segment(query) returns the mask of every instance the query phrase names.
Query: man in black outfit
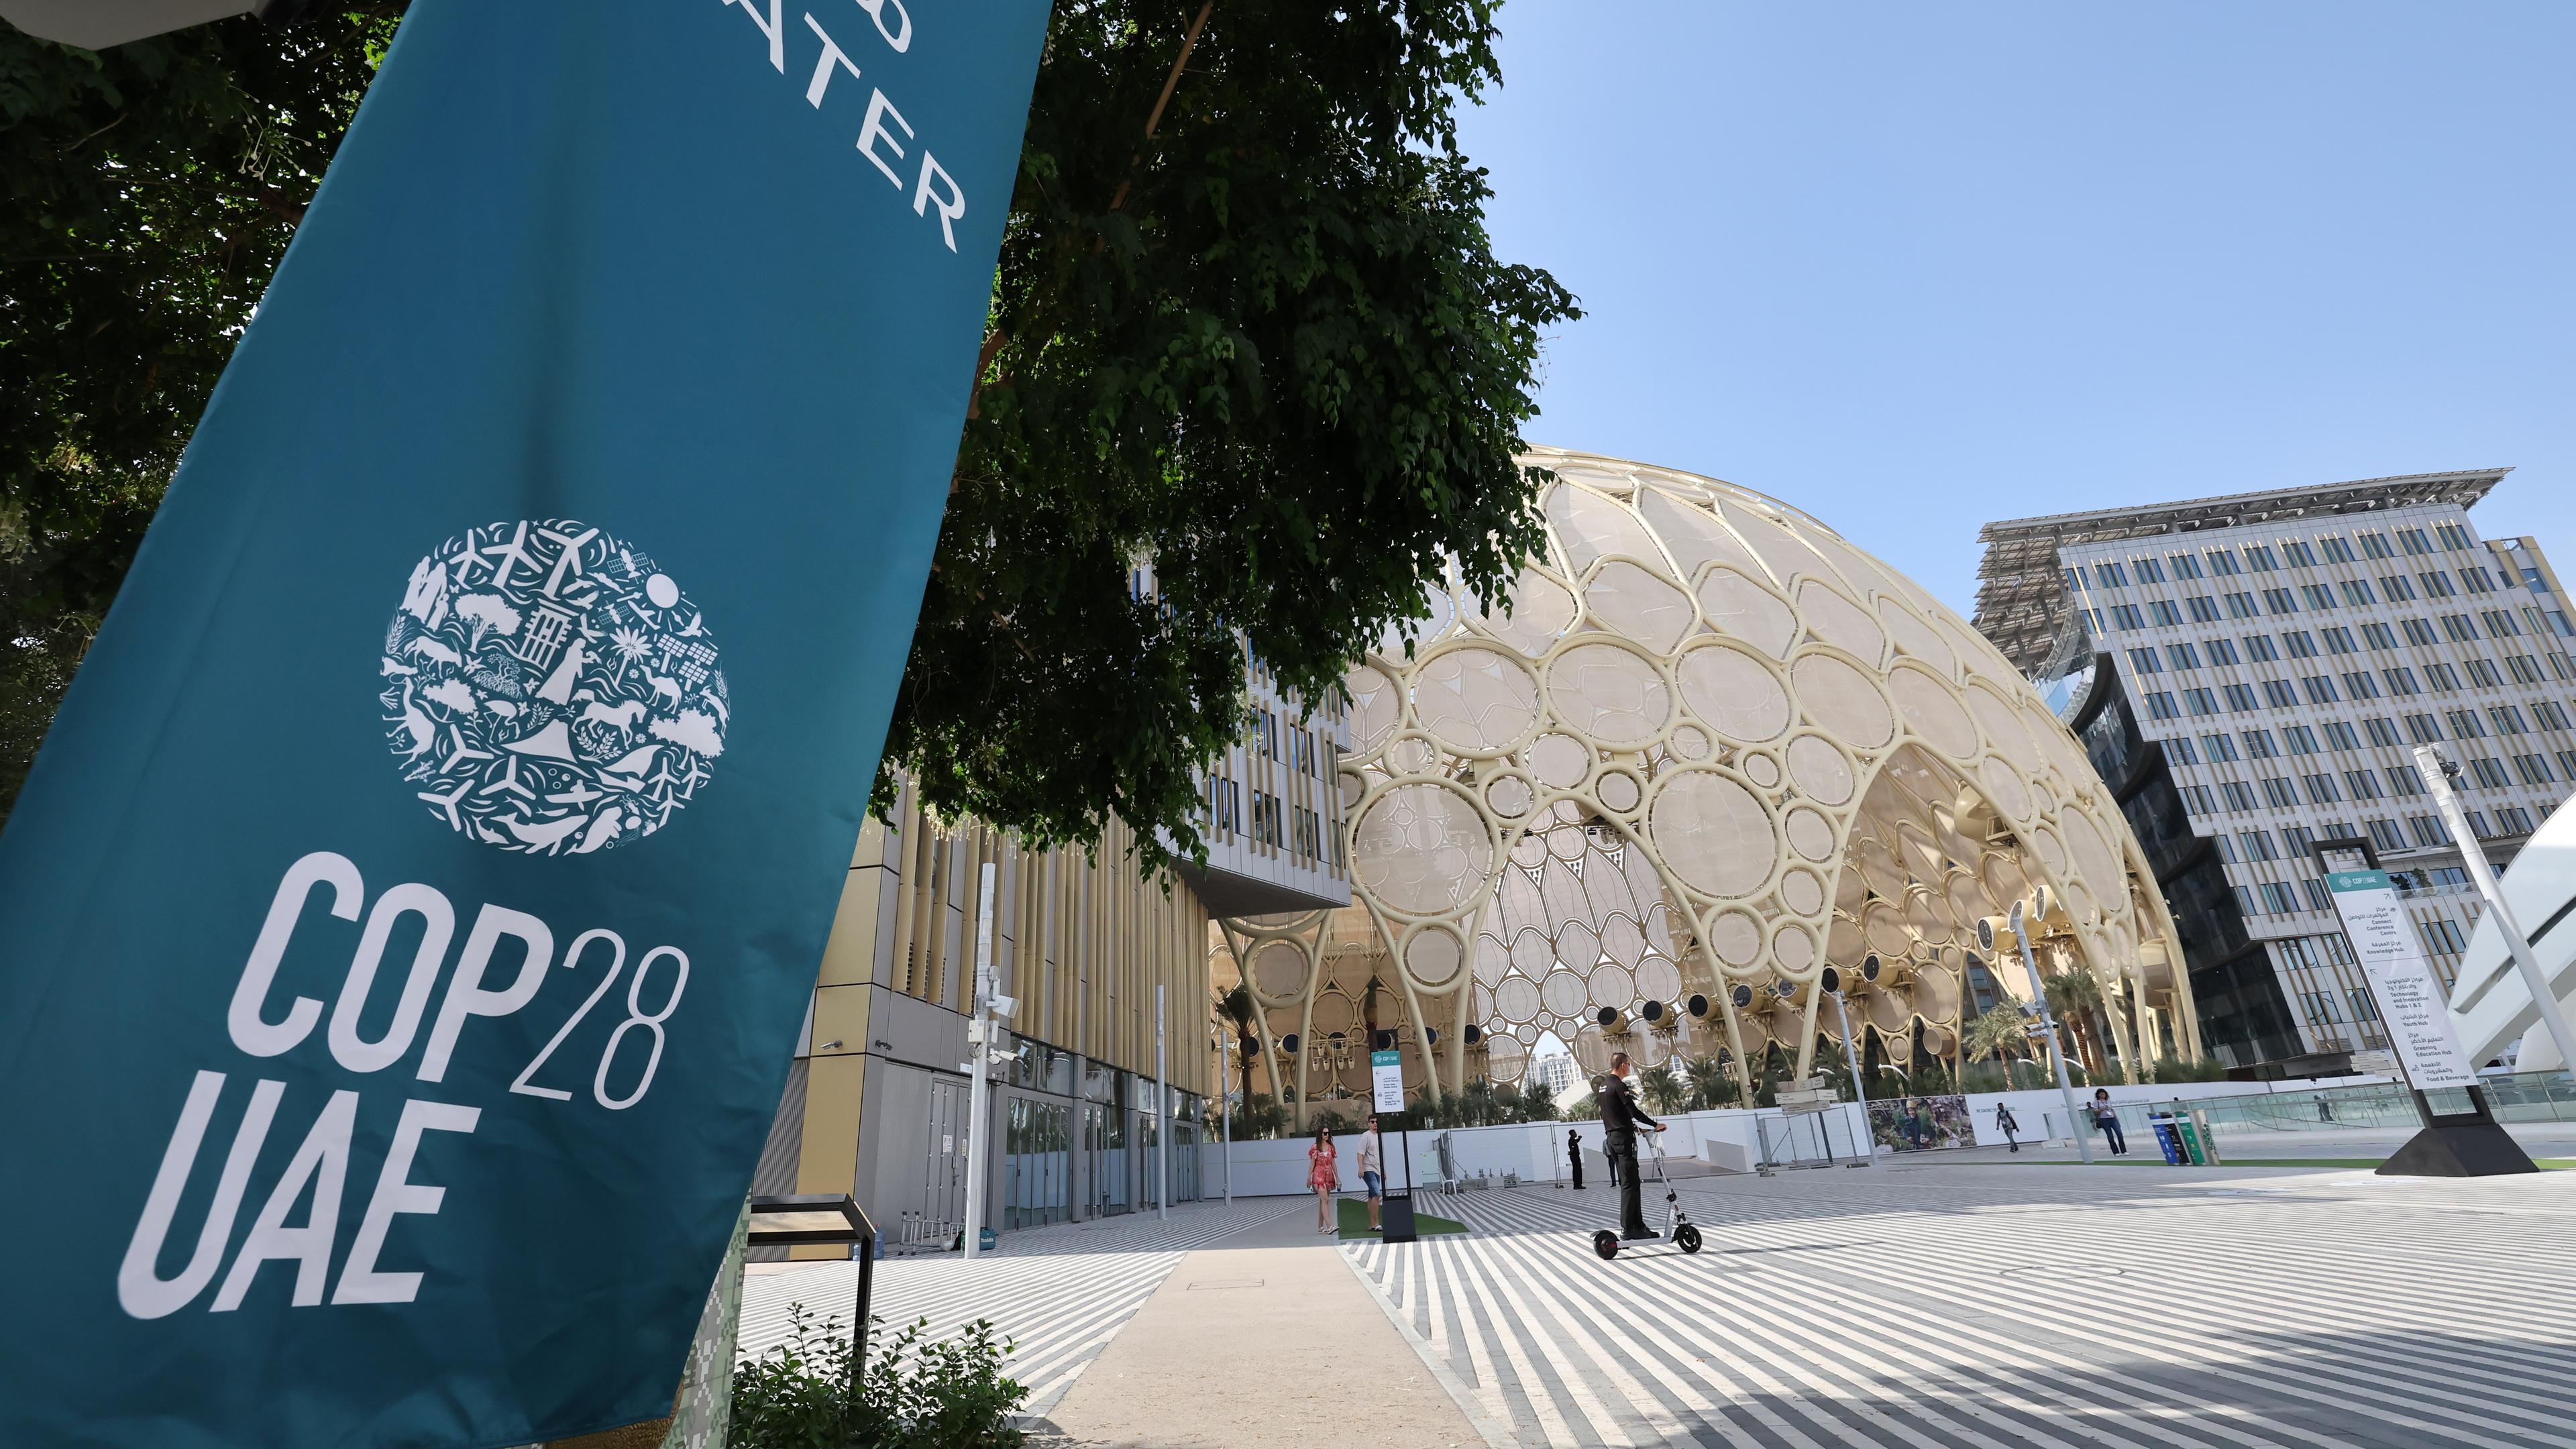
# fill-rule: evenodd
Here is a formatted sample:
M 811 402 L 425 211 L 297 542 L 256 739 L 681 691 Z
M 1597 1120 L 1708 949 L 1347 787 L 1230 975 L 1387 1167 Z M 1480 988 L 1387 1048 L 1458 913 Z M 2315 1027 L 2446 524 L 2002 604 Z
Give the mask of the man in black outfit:
M 1569 1130 L 1568 1147 L 1573 1190 L 1583 1189 L 1583 1165 L 1580 1135 L 1578 1130 Z
M 1627 1053 L 1613 1055 L 1610 1075 L 1602 1080 L 1596 1094 L 1605 1131 L 1605 1153 L 1620 1189 L 1621 1221 L 1620 1234 L 1623 1240 L 1653 1240 L 1661 1235 L 1645 1224 L 1639 1179 L 1636 1134 L 1640 1126 L 1658 1133 L 1664 1126 L 1645 1115 L 1635 1103 L 1628 1080 L 1633 1068 Z

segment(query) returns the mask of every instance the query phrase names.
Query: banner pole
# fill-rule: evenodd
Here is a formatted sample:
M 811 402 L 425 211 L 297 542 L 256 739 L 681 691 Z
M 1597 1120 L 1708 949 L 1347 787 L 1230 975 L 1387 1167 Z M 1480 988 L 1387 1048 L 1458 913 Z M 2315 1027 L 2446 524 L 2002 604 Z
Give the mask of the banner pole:
M 2440 811 L 2461 851 L 2464 866 L 2495 918 L 2498 928 L 2534 1004 L 2542 1024 L 2560 1052 L 2562 1062 L 2576 1063 L 2576 1038 L 2526 936 L 2506 900 L 2495 875 L 2468 823 L 2451 779 L 2460 767 L 2432 746 L 2416 746 L 2412 752 Z
M 976 967 L 968 1029 L 970 1098 L 965 1146 L 968 1154 L 965 1220 L 961 1237 L 964 1258 L 972 1259 L 978 1255 L 984 1208 L 986 1146 L 983 1130 L 987 1113 L 992 1027 L 994 900 L 997 866 L 989 860 L 980 869 Z

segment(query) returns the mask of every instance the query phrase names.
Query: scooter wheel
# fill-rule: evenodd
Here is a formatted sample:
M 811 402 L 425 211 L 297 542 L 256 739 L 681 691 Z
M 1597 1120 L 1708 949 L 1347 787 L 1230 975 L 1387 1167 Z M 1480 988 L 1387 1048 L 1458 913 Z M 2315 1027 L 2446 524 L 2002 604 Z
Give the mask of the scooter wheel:
M 1620 1248 L 1620 1240 L 1618 1235 L 1608 1230 L 1599 1230 L 1593 1236 L 1593 1248 L 1597 1255 L 1605 1261 L 1615 1258 Z
M 1684 1254 L 1694 1254 L 1699 1251 L 1702 1245 L 1702 1238 L 1700 1232 L 1695 1225 L 1685 1223 L 1675 1230 L 1674 1242 Z

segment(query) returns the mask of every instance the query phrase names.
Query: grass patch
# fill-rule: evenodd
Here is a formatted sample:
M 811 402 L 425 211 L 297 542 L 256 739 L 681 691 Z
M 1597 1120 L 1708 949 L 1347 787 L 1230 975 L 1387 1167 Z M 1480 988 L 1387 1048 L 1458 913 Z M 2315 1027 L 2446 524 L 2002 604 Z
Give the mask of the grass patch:
M 1373 1240 L 1379 1235 L 1370 1228 L 1364 1201 L 1344 1197 L 1336 1200 L 1340 1238 L 1344 1240 Z M 1416 1210 L 1415 1229 L 1418 1236 L 1464 1233 L 1469 1231 L 1463 1223 Z

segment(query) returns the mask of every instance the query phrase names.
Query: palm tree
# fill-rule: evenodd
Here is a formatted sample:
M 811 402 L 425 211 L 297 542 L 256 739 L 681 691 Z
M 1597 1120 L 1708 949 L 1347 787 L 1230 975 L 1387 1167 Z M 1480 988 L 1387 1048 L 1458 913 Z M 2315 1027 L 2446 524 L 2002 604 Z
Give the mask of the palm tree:
M 1648 1069 L 1641 1077 L 1642 1094 L 1650 1111 L 1673 1112 L 1685 1110 L 1689 1089 L 1684 1080 L 1668 1063 Z
M 1542 1086 L 1534 1082 L 1525 1082 L 1520 1092 L 1519 1120 L 1527 1122 L 1557 1120 L 1559 1114 L 1554 1098 Z
M 2026 1019 L 2018 1005 L 2006 1001 L 1982 1013 L 1970 1021 L 1961 1039 L 1962 1052 L 1971 1060 L 2000 1059 L 2004 1064 L 2008 1083 L 2012 1078 L 2012 1058 L 2029 1048 Z
M 1218 998 L 1215 1004 L 1220 1016 L 1231 1023 L 1238 1038 L 1237 1057 L 1240 1071 L 1242 1100 L 1248 1107 L 1252 1100 L 1251 1083 L 1254 1058 L 1258 1053 L 1258 1039 L 1254 1031 L 1256 1005 L 1247 985 L 1239 982 Z
M 2094 1027 L 2094 1014 L 2104 1006 L 2104 997 L 2098 980 L 2089 969 L 2078 967 L 2049 976 L 2044 983 L 2047 1000 L 2053 1015 L 2068 1027 L 2088 1073 L 2099 1075 L 2103 1070 L 2100 1046 Z
M 1685 1063 L 1683 1073 L 1690 1086 L 1689 1106 L 1694 1110 L 1714 1109 L 1732 1106 L 1741 1100 L 1740 1085 L 1727 1064 L 1713 1057 L 1692 1060 Z

